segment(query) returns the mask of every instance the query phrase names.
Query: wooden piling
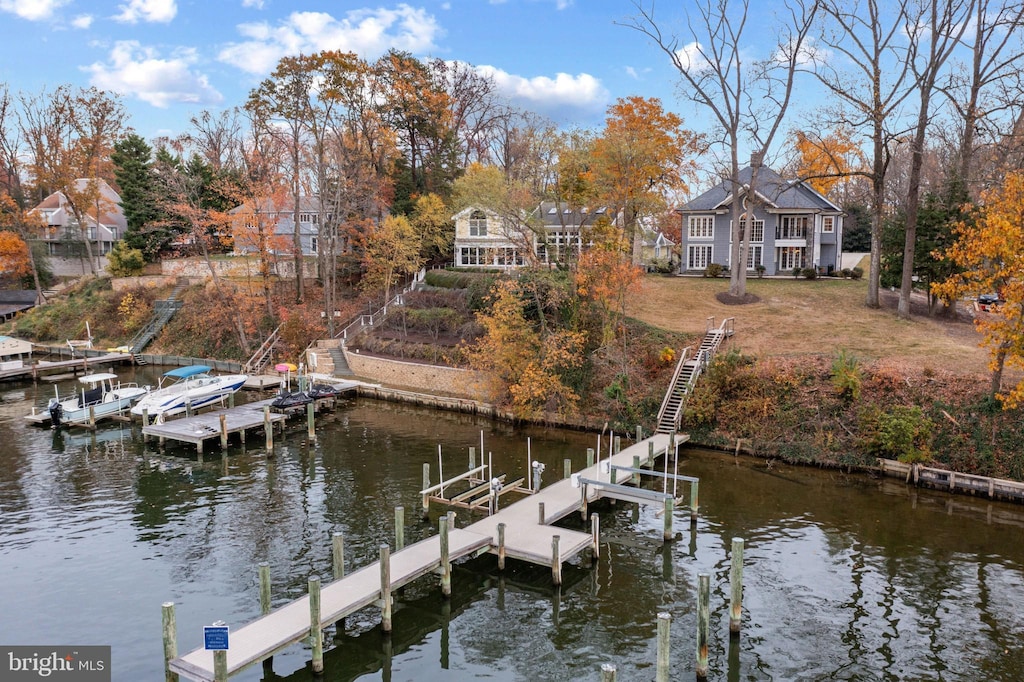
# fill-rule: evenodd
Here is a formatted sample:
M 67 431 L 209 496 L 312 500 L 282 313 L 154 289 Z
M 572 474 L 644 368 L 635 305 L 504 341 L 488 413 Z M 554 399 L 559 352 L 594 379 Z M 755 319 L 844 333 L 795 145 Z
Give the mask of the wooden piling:
M 395 506 L 395 551 L 401 551 L 404 547 L 405 536 L 404 523 L 404 506 Z
M 226 415 L 222 414 L 219 416 L 220 434 L 221 448 L 226 451 L 228 444 L 228 434 L 226 422 Z
M 710 620 L 710 608 L 709 603 L 710 583 L 709 574 L 699 574 L 698 583 L 697 647 L 696 656 L 696 677 L 700 680 L 707 679 L 708 667 L 709 626 Z
M 732 550 L 730 576 L 730 609 L 729 628 L 731 636 L 738 636 L 741 628 L 742 612 L 742 587 L 744 539 L 733 537 L 732 542 Z
M 266 615 L 270 613 L 272 604 L 271 582 L 270 567 L 268 562 L 261 562 L 258 564 L 259 582 L 259 594 L 261 611 L 261 615 Z
M 230 393 L 228 396 L 228 407 L 232 409 L 235 407 L 235 398 L 234 393 Z
M 674 499 L 668 496 L 664 501 L 664 522 L 663 537 L 666 542 L 671 541 L 674 537 L 673 525 L 674 507 Z
M 390 570 L 390 547 L 383 543 L 380 547 L 380 573 L 381 583 L 380 598 L 382 617 L 382 631 L 389 634 L 392 630 L 392 604 Z
M 430 486 L 430 464 L 424 461 L 422 469 L 422 490 L 427 490 Z M 422 511 L 424 519 L 428 516 L 430 503 L 429 498 L 429 494 L 422 494 Z
M 589 468 L 593 466 L 595 461 L 595 452 L 593 448 L 587 448 L 587 467 Z
M 469 449 L 469 464 L 468 468 L 471 470 L 476 468 L 475 449 L 472 445 Z
M 616 673 L 617 669 L 615 665 L 610 663 L 604 663 L 601 667 L 601 682 L 616 682 Z
M 265 405 L 263 409 L 264 411 L 264 424 L 266 447 L 268 454 L 273 454 L 274 440 L 272 423 L 270 417 L 270 409 L 269 405 Z
M 186 399 L 185 404 L 185 411 L 187 419 L 193 416 L 192 404 L 190 399 Z
M 315 407 L 313 402 L 307 403 L 307 436 L 310 442 L 316 442 L 315 421 Z
M 166 602 L 162 604 L 162 621 L 164 656 L 165 678 L 165 682 L 178 682 L 179 678 L 178 674 L 170 670 L 170 661 L 174 660 L 177 656 L 177 635 L 175 611 L 175 606 L 174 602 Z
M 641 425 L 637 425 L 636 428 L 636 442 L 639 443 L 643 440 L 642 435 L 643 430 Z
M 655 459 L 654 448 L 654 441 L 652 440 L 648 442 L 648 462 L 653 468 L 653 463 Z
M 332 533 L 332 558 L 333 576 L 335 580 L 343 578 L 345 574 L 344 559 L 344 544 L 343 533 L 339 532 Z
M 640 455 L 634 455 L 632 465 L 635 470 L 640 468 Z M 635 485 L 640 485 L 640 477 L 639 473 L 634 473 L 631 478 L 631 482 Z
M 572 460 L 569 458 L 565 458 L 563 462 L 563 478 L 567 479 L 571 477 L 572 471 Z
M 323 634 L 321 624 L 321 588 L 319 576 L 314 575 L 309 578 L 308 583 L 310 618 L 310 642 L 312 657 L 311 666 L 314 674 L 321 674 L 324 669 Z
M 95 406 L 90 404 L 89 409 L 89 429 L 95 429 L 96 427 Z
M 600 554 L 600 515 L 595 513 L 591 517 L 592 552 L 592 562 L 598 561 Z
M 447 516 L 443 516 L 439 519 L 440 551 L 440 566 L 441 578 L 440 583 L 442 594 L 448 598 L 451 594 L 451 581 L 452 569 L 450 561 L 449 536 L 449 526 Z
M 699 488 L 698 481 L 690 481 L 690 520 L 691 526 L 696 524 L 698 519 L 699 499 Z
M 621 436 L 614 436 L 614 454 L 619 454 L 621 451 Z
M 670 678 L 670 645 L 671 615 L 666 612 L 660 612 L 657 616 L 658 620 L 657 625 L 657 648 L 656 671 L 656 682 L 669 682 Z
M 561 561 L 559 543 L 560 545 L 560 536 L 555 534 L 552 538 L 552 556 L 551 565 L 553 584 L 557 586 L 562 584 Z
M 538 522 L 541 526 L 545 524 L 545 506 L 544 502 L 538 502 L 538 513 L 539 515 Z
M 214 682 L 227 682 L 228 677 L 227 668 L 227 650 L 216 650 L 213 652 L 214 672 Z
M 505 537 L 506 523 L 499 523 L 497 526 L 498 548 L 498 570 L 505 570 L 505 561 L 506 557 L 505 544 Z

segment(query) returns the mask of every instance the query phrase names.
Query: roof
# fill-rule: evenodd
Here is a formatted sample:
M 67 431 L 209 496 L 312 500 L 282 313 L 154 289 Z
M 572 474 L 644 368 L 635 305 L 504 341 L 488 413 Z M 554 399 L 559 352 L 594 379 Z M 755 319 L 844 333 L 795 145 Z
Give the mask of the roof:
M 802 181 L 786 180 L 768 166 L 760 166 L 755 191 L 770 208 L 793 211 L 814 211 L 841 212 L 841 209 Z M 730 180 L 725 180 L 677 209 L 677 212 L 694 212 L 724 209 L 731 205 L 734 189 Z M 752 167 L 748 166 L 739 171 L 740 192 L 745 195 L 749 190 L 753 171 Z
M 196 375 L 210 372 L 212 368 L 208 366 L 200 365 L 191 365 L 170 370 L 164 373 L 164 376 L 175 378 L 186 378 Z
M 278 204 L 271 198 L 262 198 L 257 201 L 257 210 L 266 213 L 289 213 L 294 212 L 294 198 L 289 196 L 287 200 Z M 319 213 L 321 208 L 318 196 L 300 196 L 299 201 L 299 212 Z M 229 215 L 234 215 L 253 210 L 246 202 L 227 211 Z M 325 205 L 324 210 L 329 210 Z
M 587 207 L 572 207 L 566 202 L 556 202 L 546 201 L 541 203 L 537 210 L 539 216 L 545 227 L 555 228 L 560 227 L 580 227 L 585 225 L 592 224 L 602 216 L 606 216 L 614 222 L 616 218 L 616 211 L 607 206 Z
M 21 353 L 31 353 L 32 347 L 32 342 L 8 336 L 0 336 L 0 355 L 11 355 Z
M 73 181 L 72 187 L 75 192 L 84 192 L 91 181 L 97 183 L 101 199 L 99 221 L 101 225 L 117 227 L 122 232 L 128 227 L 121 205 L 121 196 L 103 179 L 80 178 Z M 42 200 L 32 211 L 39 211 L 48 213 L 48 221 L 50 225 L 66 225 L 68 218 L 67 213 L 64 209 L 67 200 L 63 192 L 57 191 L 52 193 Z M 93 216 L 88 216 L 91 223 Z M 95 213 L 95 206 L 91 210 Z M 87 213 L 90 208 L 86 207 Z

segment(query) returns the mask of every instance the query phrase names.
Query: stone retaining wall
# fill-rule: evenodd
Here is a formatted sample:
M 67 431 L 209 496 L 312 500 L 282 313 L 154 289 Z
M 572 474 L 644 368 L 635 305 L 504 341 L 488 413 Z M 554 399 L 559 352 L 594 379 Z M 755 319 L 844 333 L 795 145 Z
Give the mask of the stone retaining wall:
M 483 384 L 481 375 L 474 371 L 435 365 L 397 361 L 355 353 L 344 348 L 344 355 L 352 371 L 359 377 L 380 382 L 385 385 L 401 387 L 433 393 L 464 397 L 475 400 L 485 400 L 486 396 L 481 388 Z
M 255 279 L 259 279 L 259 264 L 256 258 L 239 256 L 228 258 L 218 257 L 211 261 L 219 276 L 237 278 L 251 277 Z M 184 258 L 182 259 L 165 260 L 161 262 L 161 272 L 165 275 L 195 277 L 210 277 L 210 270 L 204 258 Z M 294 263 L 290 257 L 278 259 L 272 266 L 272 275 L 284 279 L 294 279 Z M 304 258 L 304 276 L 312 278 L 317 276 L 317 264 L 315 258 Z

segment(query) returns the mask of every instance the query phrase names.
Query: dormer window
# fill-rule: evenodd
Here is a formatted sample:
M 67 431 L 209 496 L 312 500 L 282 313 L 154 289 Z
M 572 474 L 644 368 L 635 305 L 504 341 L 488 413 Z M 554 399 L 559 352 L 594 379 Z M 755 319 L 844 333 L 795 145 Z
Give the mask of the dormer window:
M 470 214 L 469 221 L 469 235 L 478 237 L 487 236 L 487 218 L 485 213 L 479 210 L 475 210 Z

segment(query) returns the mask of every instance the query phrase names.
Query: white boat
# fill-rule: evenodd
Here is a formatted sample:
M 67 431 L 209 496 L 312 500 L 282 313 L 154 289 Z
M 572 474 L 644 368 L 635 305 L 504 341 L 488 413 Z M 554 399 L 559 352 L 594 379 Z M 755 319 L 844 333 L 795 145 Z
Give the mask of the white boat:
M 160 386 L 150 392 L 131 408 L 131 415 L 142 416 L 144 412 L 152 419 L 162 422 L 168 417 L 200 408 L 225 399 L 229 395 L 240 390 L 249 376 L 243 374 L 229 375 L 212 375 L 210 367 L 202 365 L 192 365 L 171 370 L 165 373 L 161 379 Z M 170 380 L 177 380 L 169 385 L 164 384 Z
M 121 383 L 118 376 L 112 373 L 95 373 L 81 376 L 78 380 L 83 387 L 72 396 L 63 399 L 58 395 L 48 401 L 47 411 L 52 426 L 89 424 L 91 420 L 98 420 L 123 413 L 136 401 L 149 392 L 149 387 L 140 387 L 134 383 Z M 30 421 L 35 415 L 29 415 Z

